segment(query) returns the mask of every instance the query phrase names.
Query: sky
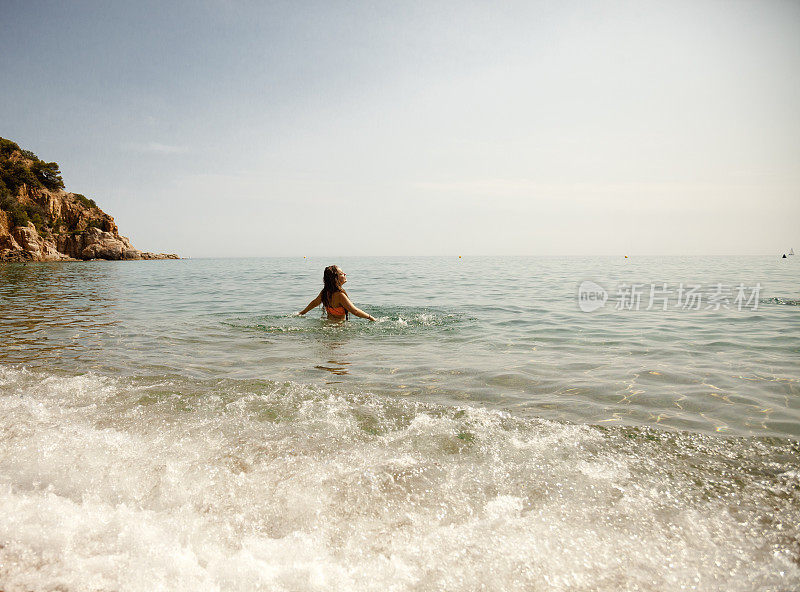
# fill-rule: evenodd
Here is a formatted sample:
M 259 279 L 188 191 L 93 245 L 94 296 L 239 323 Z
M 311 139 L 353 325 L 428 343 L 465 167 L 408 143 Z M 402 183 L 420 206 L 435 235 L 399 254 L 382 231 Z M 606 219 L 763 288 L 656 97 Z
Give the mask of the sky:
M 60 165 L 67 189 L 95 199 L 139 249 L 192 257 L 404 255 L 778 255 L 800 245 L 800 2 L 787 0 L 550 2 L 258 2 L 226 0 L 113 2 L 0 0 L 0 135 Z

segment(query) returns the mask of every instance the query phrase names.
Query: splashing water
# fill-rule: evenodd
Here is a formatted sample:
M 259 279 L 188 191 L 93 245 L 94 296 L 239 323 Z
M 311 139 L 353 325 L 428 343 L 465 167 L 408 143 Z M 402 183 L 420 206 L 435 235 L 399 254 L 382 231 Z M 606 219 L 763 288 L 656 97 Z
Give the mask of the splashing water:
M 210 589 L 355 590 L 467 589 L 726 590 L 785 589 L 800 583 L 800 485 L 797 444 L 786 440 L 726 439 L 637 428 L 610 429 L 517 418 L 497 411 L 442 406 L 270 381 L 113 379 L 94 375 L 63 376 L 0 368 L 0 436 L 5 445 L 0 464 L 0 580 L 7 590 L 49 589 L 186 590 Z

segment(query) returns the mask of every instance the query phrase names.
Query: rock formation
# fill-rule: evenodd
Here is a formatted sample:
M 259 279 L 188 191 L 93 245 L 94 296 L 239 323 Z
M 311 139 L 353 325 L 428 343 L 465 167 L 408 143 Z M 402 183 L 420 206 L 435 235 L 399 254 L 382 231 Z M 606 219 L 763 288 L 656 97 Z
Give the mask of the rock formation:
M 45 163 L 29 151 L 20 149 L 16 143 L 0 137 L 0 261 L 52 261 L 97 259 L 126 260 L 149 259 L 178 259 L 178 255 L 143 252 L 136 249 L 126 237 L 120 235 L 113 218 L 98 208 L 94 201 L 80 194 L 66 192 L 57 163 Z

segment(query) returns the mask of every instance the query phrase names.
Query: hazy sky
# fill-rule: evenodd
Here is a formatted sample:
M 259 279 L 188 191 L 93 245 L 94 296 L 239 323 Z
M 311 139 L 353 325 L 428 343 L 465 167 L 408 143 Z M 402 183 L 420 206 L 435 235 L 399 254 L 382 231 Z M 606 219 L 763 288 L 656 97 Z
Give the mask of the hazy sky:
M 68 189 L 94 198 L 138 248 L 195 256 L 491 254 L 779 254 L 794 246 L 800 253 L 800 1 L 529 2 L 175 2 L 48 2 L 0 0 L 0 134 L 60 165 Z

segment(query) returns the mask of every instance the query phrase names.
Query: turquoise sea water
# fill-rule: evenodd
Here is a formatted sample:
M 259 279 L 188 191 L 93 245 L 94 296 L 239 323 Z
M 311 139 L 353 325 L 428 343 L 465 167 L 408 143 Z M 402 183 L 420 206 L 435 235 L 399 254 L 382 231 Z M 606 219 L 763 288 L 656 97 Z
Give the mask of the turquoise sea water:
M 255 259 L 5 264 L 0 274 L 0 589 L 275 590 L 790 590 L 800 587 L 800 261 L 762 258 L 451 258 Z M 379 319 L 333 323 L 314 311 L 302 318 L 295 315 L 320 290 L 323 267 L 337 262 L 348 274 L 347 290 L 355 304 Z M 606 304 L 588 313 L 579 308 L 581 284 L 590 281 L 608 294 Z M 676 303 L 694 286 L 692 307 Z

